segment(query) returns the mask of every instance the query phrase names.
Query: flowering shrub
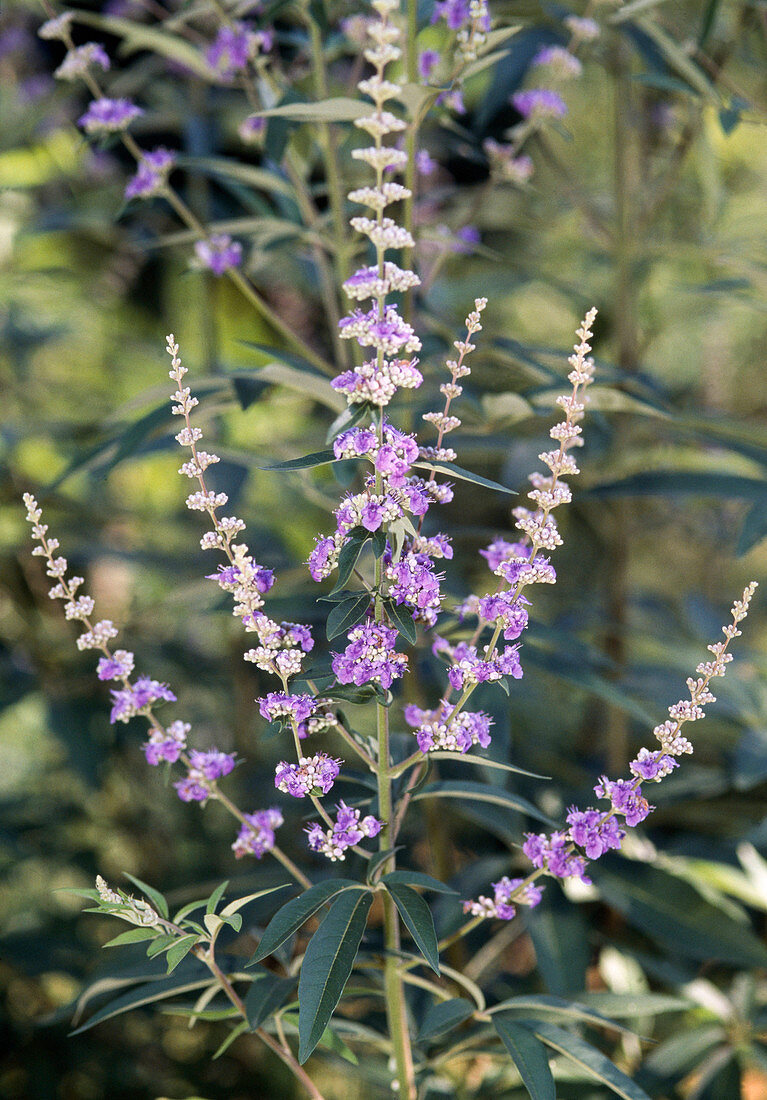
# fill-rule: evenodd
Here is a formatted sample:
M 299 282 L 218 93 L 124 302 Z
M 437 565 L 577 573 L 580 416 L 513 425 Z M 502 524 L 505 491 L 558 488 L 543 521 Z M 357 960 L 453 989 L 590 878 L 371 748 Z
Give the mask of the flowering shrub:
M 148 765 L 179 765 L 183 772 L 172 784 L 183 802 L 219 803 L 234 819 L 233 855 L 275 859 L 301 892 L 276 909 L 245 972 L 222 962 L 217 942 L 224 929 L 241 930 L 243 909 L 268 889 L 223 904 L 226 885 L 173 914 L 159 891 L 136 881 L 146 900 L 112 889 L 100 878 L 88 895 L 96 910 L 135 925 L 111 943 L 148 942 L 148 956 L 166 955 L 168 975 L 207 972 L 192 1018 L 226 998 L 218 1017 L 231 1023 L 226 1043 L 253 1032 L 286 1064 L 311 1097 L 323 1094 L 302 1065 L 345 1022 L 344 999 L 361 994 L 386 1008 L 370 1010 L 371 1023 L 341 1033 L 383 1055 L 380 1070 L 401 1100 L 414 1100 L 439 1078 L 439 1062 L 426 1052 L 459 1025 L 462 1042 L 493 1039 L 492 1056 L 508 1055 L 533 1100 L 556 1095 L 549 1050 L 585 1068 L 617 1094 L 637 1100 L 646 1094 L 595 1047 L 550 1022 L 566 1005 L 505 999 L 489 1006 L 477 984 L 442 961 L 443 953 L 485 921 L 510 922 L 541 903 L 546 877 L 590 884 L 589 865 L 614 849 L 653 811 L 643 790 L 671 775 L 694 746 L 681 728 L 704 717 L 712 680 L 723 676 L 756 586 L 752 582 L 732 607 L 732 621 L 687 682 L 689 693 L 652 732 L 660 748 L 642 748 L 620 778 L 599 777 L 593 791 L 605 808 L 573 806 L 559 825 L 502 787 L 466 782 L 452 794 L 514 808 L 548 827 L 521 835 L 513 869 L 469 899 L 421 870 L 397 842 L 417 800 L 451 794 L 444 786 L 423 786 L 432 759 L 520 770 L 474 751 L 491 747 L 493 718 L 467 706 L 481 685 L 496 685 L 514 703 L 514 683 L 525 675 L 524 636 L 530 622 L 533 586 L 557 582 L 551 557 L 563 540 L 555 510 L 569 502 L 594 366 L 590 353 L 596 310 L 587 311 L 569 359 L 568 390 L 555 399 L 561 413 L 524 504 L 514 508 L 514 541 L 497 538 L 482 551 L 490 575 L 482 588 L 456 604 L 443 589 L 453 555 L 451 539 L 434 517 L 437 506 L 450 505 L 456 478 L 487 492 L 506 489 L 463 468 L 445 438 L 462 424 L 456 413 L 489 302 L 476 297 L 441 384 L 443 407 L 422 413 L 425 439 L 404 429 L 407 392 L 422 387 L 421 340 L 400 298 L 422 283 L 407 261 L 415 246 L 411 200 L 416 151 L 394 144 L 409 124 L 396 110 L 406 90 L 397 79 L 402 36 L 395 0 L 373 0 L 363 55 L 373 71 L 356 85 L 372 104 L 342 107 L 371 142 L 351 152 L 373 175 L 347 199 L 369 213 L 351 217 L 350 226 L 367 241 L 362 265 L 341 283 L 354 308 L 337 322 L 339 368 L 329 384 L 348 404 L 329 430 L 332 449 L 299 460 L 303 468 L 353 461 L 356 482 L 334 509 L 335 530 L 320 533 L 305 565 L 330 607 L 326 619 L 327 657 L 313 625 L 280 620 L 269 612 L 275 576 L 243 539 L 246 523 L 228 509 L 228 494 L 210 488 L 205 473 L 221 459 L 200 447 L 204 435 L 193 413 L 198 404 L 174 336 L 168 335 L 172 412 L 182 423 L 175 437 L 185 456 L 180 472 L 195 485 L 185 504 L 208 520 L 200 547 L 220 556 L 210 580 L 232 599 L 233 613 L 253 642 L 243 658 L 271 679 L 270 690 L 256 700 L 262 719 L 279 726 L 285 758 L 274 769 L 275 805 L 242 811 L 225 791 L 237 757 L 214 746 L 193 748 L 192 722 L 161 714 L 177 697 L 167 684 L 135 672 L 135 654 L 111 646 L 119 632 L 112 620 L 96 618 L 96 603 L 69 569 L 33 495 L 24 498 L 36 545 L 66 618 L 81 624 L 77 648 L 99 654 L 95 672 L 112 687 L 112 723 L 143 719 L 148 728 L 144 751 Z M 84 78 L 95 98 L 78 122 L 88 136 L 121 135 L 138 168 L 124 189 L 127 200 L 162 196 L 194 231 L 196 261 L 217 276 L 229 275 L 262 313 L 271 314 L 242 273 L 243 247 L 229 235 L 200 228 L 169 182 L 176 156 L 162 147 L 144 152 L 127 131 L 144 111 L 130 100 L 103 96 L 92 67 L 110 70 L 109 58 L 97 44 L 73 45 L 70 18 L 57 17 L 40 32 L 69 48 L 57 75 Z M 487 145 L 487 159 L 501 178 L 520 184 L 529 180 L 533 163 L 519 151 L 536 129 L 565 116 L 568 104 L 555 88 L 533 87 L 512 96 L 521 120 L 508 145 Z M 433 12 L 455 35 L 455 72 L 432 95 L 460 113 L 460 76 L 480 55 L 492 31 L 486 4 L 444 1 Z M 228 86 L 250 70 L 267 71 L 272 32 L 228 19 L 203 54 L 214 80 Z M 547 47 L 533 64 L 563 81 L 581 72 L 574 48 L 599 33 L 592 19 L 568 17 L 571 48 Z M 439 696 L 415 702 L 418 660 L 430 652 L 443 671 Z M 466 920 L 438 939 L 434 910 L 421 891 L 443 894 Z M 277 843 L 280 829 L 306 832 L 307 874 Z M 340 707 L 345 703 L 372 709 L 376 735 L 372 740 L 352 729 Z M 411 984 L 436 998 L 418 1028 L 406 997 Z M 425 50 L 416 62 L 423 82 L 435 80 L 447 58 Z M 243 122 L 248 139 L 258 140 L 261 120 L 280 109 L 259 108 Z M 349 861 L 356 877 L 327 878 L 327 864 Z M 323 909 L 327 912 L 301 951 L 299 933 Z M 594 1026 L 615 1026 L 598 1013 L 577 1009 Z M 327 752 L 326 736 L 344 745 L 344 760 Z M 351 806 L 338 795 L 341 782 L 352 784 Z M 406 750 L 398 735 L 404 723 L 412 729 Z M 381 911 L 380 934 L 371 917 L 374 901 Z M 404 210 L 407 226 L 386 212 Z M 344 340 L 361 349 L 350 358 Z M 428 966 L 442 983 L 420 973 Z

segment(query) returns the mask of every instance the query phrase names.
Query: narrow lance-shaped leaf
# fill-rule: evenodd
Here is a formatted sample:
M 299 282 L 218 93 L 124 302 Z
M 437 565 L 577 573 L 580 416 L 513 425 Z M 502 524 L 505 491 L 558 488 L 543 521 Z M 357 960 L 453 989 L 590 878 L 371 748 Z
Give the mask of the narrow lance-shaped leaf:
M 400 883 L 387 881 L 387 888 L 395 903 L 404 923 L 430 967 L 439 975 L 439 950 L 433 918 L 427 902 L 411 887 Z
M 477 1007 L 464 998 L 454 998 L 432 1005 L 425 1014 L 418 1035 L 419 1042 L 427 1042 L 440 1035 L 456 1027 L 470 1017 Z
M 415 644 L 417 636 L 415 623 L 412 617 L 412 613 L 405 607 L 401 607 L 391 600 L 385 600 L 385 606 L 386 612 L 399 633 L 411 644 Z
M 314 913 L 331 899 L 343 891 L 358 887 L 359 883 L 349 879 L 333 879 L 315 885 L 296 898 L 288 902 L 273 916 L 266 929 L 256 952 L 248 965 L 259 962 L 271 954 L 303 925 Z
M 145 894 L 159 914 L 166 919 L 169 917 L 169 908 L 166 900 L 161 893 L 141 880 L 126 872 L 125 877 L 127 878 Z
M 302 965 L 299 983 L 299 1061 L 303 1064 L 311 1054 L 320 1040 L 342 995 L 366 927 L 367 916 L 374 896 L 368 891 L 348 891 L 337 898 L 321 925 L 310 941 Z
M 399 869 L 384 876 L 382 880 L 385 884 L 402 884 L 412 886 L 417 886 L 440 893 L 454 895 L 458 894 L 458 892 L 430 875 L 415 870 Z
M 331 640 L 337 636 L 348 631 L 363 618 L 370 604 L 370 596 L 366 591 L 355 595 L 351 598 L 333 607 L 328 616 L 326 627 L 327 639 Z
M 555 1084 L 544 1045 L 529 1029 L 519 1022 L 513 1022 L 502 1016 L 498 1016 L 493 1019 L 494 1025 L 521 1078 L 532 1100 L 556 1100 Z
M 283 978 L 269 971 L 264 970 L 253 982 L 244 1000 L 249 1025 L 251 1030 L 255 1030 L 277 1010 L 285 1003 L 295 987 L 295 979 Z
M 600 1051 L 579 1037 L 552 1024 L 537 1021 L 529 1025 L 534 1034 L 548 1046 L 599 1080 L 623 1100 L 650 1100 L 646 1092 L 615 1066 L 613 1062 Z

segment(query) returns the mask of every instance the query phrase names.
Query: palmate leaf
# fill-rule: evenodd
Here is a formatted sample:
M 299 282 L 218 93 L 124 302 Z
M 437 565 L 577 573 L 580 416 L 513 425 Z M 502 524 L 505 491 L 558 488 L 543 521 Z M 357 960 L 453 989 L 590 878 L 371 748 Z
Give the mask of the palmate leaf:
M 431 1006 L 425 1014 L 418 1035 L 418 1042 L 428 1042 L 440 1035 L 453 1029 L 470 1017 L 477 1007 L 465 998 L 451 998 L 450 1000 L 444 1001 Z
M 398 882 L 392 882 L 388 875 L 385 880 L 387 889 L 394 901 L 405 925 L 419 949 L 431 968 L 439 975 L 439 950 L 433 918 L 427 902 L 411 887 Z
M 327 915 L 309 943 L 302 964 L 298 990 L 299 1008 L 299 1060 L 302 1065 L 311 1054 L 320 1040 L 342 995 L 353 966 L 366 925 L 368 913 L 373 901 L 373 894 L 368 891 L 346 891 L 336 899 Z
M 354 880 L 337 878 L 329 880 L 315 885 L 296 898 L 288 902 L 273 916 L 266 929 L 257 950 L 247 966 L 259 962 L 270 955 L 303 925 L 316 911 L 341 892 L 360 887 Z
M 592 1076 L 599 1080 L 623 1100 L 650 1100 L 647 1093 L 621 1071 L 600 1051 L 579 1037 L 552 1024 L 539 1021 L 529 1023 L 530 1030 L 538 1039 Z
M 493 1020 L 496 1030 L 520 1075 L 531 1100 L 556 1100 L 556 1090 L 545 1047 L 532 1031 L 522 1023 L 498 1015 Z

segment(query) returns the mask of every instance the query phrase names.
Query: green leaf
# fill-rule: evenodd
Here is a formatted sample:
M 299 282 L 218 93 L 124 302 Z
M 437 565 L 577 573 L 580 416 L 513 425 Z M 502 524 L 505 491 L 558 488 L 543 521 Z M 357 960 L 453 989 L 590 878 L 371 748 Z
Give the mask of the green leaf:
M 420 460 L 412 464 L 416 467 L 441 472 L 462 480 L 511 495 L 516 495 L 516 492 L 501 484 L 464 469 L 451 462 L 434 462 Z
M 605 900 L 621 912 L 632 925 L 667 943 L 682 956 L 699 960 L 714 960 L 742 967 L 763 967 L 767 965 L 767 947 L 755 936 L 747 922 L 741 923 L 705 898 L 690 884 L 663 870 L 639 862 L 614 859 L 593 869 L 594 880 Z
M 191 934 L 177 939 L 173 946 L 167 951 L 166 958 L 169 975 L 173 971 L 199 941 L 199 937 L 195 934 Z
M 417 886 L 440 893 L 452 895 L 458 894 L 458 892 L 430 875 L 414 870 L 400 869 L 383 876 L 382 881 L 388 885 L 390 883 Z
M 169 916 L 169 908 L 165 897 L 158 891 L 130 874 L 125 873 L 125 877 L 127 878 L 146 895 L 158 913 L 163 917 L 167 919 Z
M 283 884 L 276 886 L 267 888 L 244 896 L 234 900 L 226 905 L 221 911 L 220 916 L 225 919 L 230 923 L 229 919 L 248 903 L 259 898 L 287 888 L 290 884 Z
M 320 1040 L 342 995 L 366 927 L 367 916 L 373 900 L 372 892 L 355 890 L 344 893 L 334 901 L 329 912 L 309 942 L 302 964 L 298 990 L 299 1008 L 299 1063 L 304 1064 Z
M 285 1003 L 295 987 L 295 979 L 283 978 L 269 971 L 264 971 L 254 980 L 244 1000 L 250 1030 L 254 1031 L 277 1010 Z
M 532 1100 L 556 1100 L 555 1083 L 550 1069 L 546 1050 L 542 1042 L 523 1024 L 509 1020 L 501 1015 L 493 1019 L 494 1026 L 517 1070 L 528 1093 Z
M 257 467 L 259 469 L 266 471 L 293 470 L 312 468 L 332 463 L 336 461 L 333 450 L 324 450 L 322 451 L 308 454 L 302 457 L 274 464 Z
M 599 1080 L 623 1100 L 650 1100 L 646 1093 L 620 1070 L 600 1051 L 579 1037 L 552 1024 L 537 1021 L 530 1024 L 530 1028 L 537 1037 L 548 1046 Z
M 352 1065 L 358 1065 L 358 1058 L 339 1034 L 332 1027 L 327 1027 L 319 1041 L 319 1046 L 336 1054 Z
M 163 25 L 162 29 L 146 26 L 129 19 L 110 15 L 101 15 L 78 9 L 76 16 L 77 22 L 94 27 L 123 39 L 123 53 L 128 53 L 145 50 L 169 59 L 180 64 L 198 76 L 210 82 L 215 78 L 215 74 L 199 50 L 185 40 L 171 33 Z
M 207 901 L 206 910 L 206 914 L 211 914 L 215 913 L 217 907 L 228 885 L 228 880 L 225 880 L 214 890 Z
M 742 556 L 759 543 L 767 536 L 767 500 L 755 503 L 745 517 L 738 541 L 736 551 L 737 556 Z
M 395 903 L 404 923 L 430 967 L 439 975 L 439 950 L 433 918 L 427 902 L 414 890 L 409 886 L 394 882 L 387 881 L 386 886 Z
M 418 1041 L 422 1043 L 430 1041 L 436 1037 L 456 1027 L 470 1017 L 477 1007 L 465 998 L 454 998 L 432 1005 L 425 1013 L 418 1035 Z
M 207 973 L 198 980 L 191 981 L 187 973 L 182 976 L 177 974 L 159 980 L 144 984 L 117 998 L 101 1008 L 85 1023 L 69 1034 L 76 1035 L 85 1032 L 97 1024 L 115 1016 L 169 997 L 179 995 L 210 986 L 213 979 Z
M 153 958 L 169 948 L 176 942 L 176 934 L 168 933 L 159 935 L 147 949 L 146 953 L 148 958 Z
M 311 887 L 298 897 L 290 900 L 273 916 L 266 929 L 256 952 L 248 965 L 259 962 L 270 955 L 293 934 L 320 908 L 339 893 L 360 886 L 353 880 L 341 878 L 328 880 Z
M 550 826 L 556 824 L 526 799 L 495 786 L 469 781 L 451 781 L 434 782 L 413 796 L 413 801 L 432 797 L 466 799 L 488 802 L 521 812 Z
M 388 599 L 383 602 L 387 614 L 398 631 L 410 644 L 415 644 L 417 636 L 415 623 L 412 617 L 412 612 L 405 607 L 397 605 L 394 601 Z
M 627 496 L 697 496 L 725 499 L 740 499 L 758 502 L 763 505 L 767 503 L 767 480 L 747 477 L 735 474 L 678 470 L 660 470 L 637 473 L 613 482 L 598 483 L 583 492 L 580 496 L 604 498 Z
M 358 403 L 351 406 L 345 406 L 330 426 L 326 438 L 326 443 L 331 443 L 337 435 L 359 423 L 362 420 L 367 418 L 371 413 L 371 407 L 365 403 Z M 331 391 L 335 394 L 337 391 Z
M 137 927 L 128 931 L 121 933 L 101 946 L 107 947 L 120 946 L 154 939 L 160 934 L 157 928 Z
M 476 765 L 482 765 L 494 769 L 498 769 L 523 775 L 532 778 L 542 780 L 551 780 L 551 777 L 530 771 L 471 753 L 463 753 L 446 750 L 437 750 L 428 752 L 429 759 L 441 759 Z
M 594 1008 L 590 1008 L 580 1003 L 549 995 L 523 995 L 502 1001 L 491 1008 L 489 1012 L 513 1012 L 523 1014 L 529 1018 L 547 1017 L 553 1015 L 574 1021 L 588 1023 L 594 1026 L 607 1028 L 633 1035 L 631 1030 L 618 1024 Z
M 652 1016 L 670 1012 L 686 1011 L 692 1007 L 692 1002 L 685 998 L 667 994 L 651 993 L 622 993 L 592 992 L 579 995 L 579 1000 L 586 1006 L 609 1018 L 619 1019 Z
M 351 121 L 369 113 L 372 109 L 371 105 L 360 100 L 344 97 L 335 97 L 311 103 L 288 103 L 269 109 L 257 112 L 260 117 L 276 117 L 297 122 L 328 122 Z
M 271 384 L 283 386 L 305 395 L 337 412 L 345 408 L 345 399 L 334 390 L 326 377 L 304 364 L 302 360 L 265 345 L 248 341 L 239 341 L 242 345 L 263 354 L 271 356 L 276 360 L 254 369 L 254 377 L 258 380 Z
M 668 65 L 695 91 L 710 101 L 718 103 L 720 99 L 718 91 L 703 71 L 667 31 L 651 18 L 640 16 L 636 23 L 659 49 Z
M 326 632 L 328 641 L 349 630 L 363 619 L 370 605 L 370 595 L 366 592 L 357 594 L 341 603 L 336 604 L 329 613 L 326 626 Z
M 352 574 L 364 544 L 368 536 L 353 535 L 344 545 L 340 552 L 338 562 L 338 574 L 334 590 L 338 590 L 344 587 Z
M 395 847 L 379 851 L 372 856 L 369 861 L 367 871 L 367 880 L 372 885 L 377 871 L 398 851 L 404 847 L 402 844 Z
M 245 184 L 261 191 L 274 192 L 289 198 L 293 197 L 294 192 L 289 183 L 279 175 L 263 168 L 222 157 L 204 157 L 178 156 L 177 161 L 180 167 Z
M 212 1061 L 220 1058 L 238 1037 L 248 1031 L 248 1025 L 246 1021 L 243 1021 L 232 1029 L 222 1043 L 221 1043 L 212 1056 Z

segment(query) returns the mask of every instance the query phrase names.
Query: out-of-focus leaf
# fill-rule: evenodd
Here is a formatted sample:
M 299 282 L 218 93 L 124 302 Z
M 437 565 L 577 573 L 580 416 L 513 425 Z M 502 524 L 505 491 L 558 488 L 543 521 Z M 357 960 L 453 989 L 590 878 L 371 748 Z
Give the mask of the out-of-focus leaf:
M 520 1075 L 531 1100 L 556 1100 L 555 1086 L 548 1059 L 545 1046 L 530 1029 L 519 1023 L 502 1016 L 494 1016 L 493 1023 L 497 1032 Z
M 299 1061 L 303 1064 L 311 1054 L 320 1040 L 342 995 L 364 933 L 373 895 L 367 890 L 344 893 L 334 901 L 329 912 L 309 942 L 302 965 L 299 983 Z
M 592 1008 L 604 1016 L 614 1018 L 635 1018 L 658 1015 L 670 1012 L 685 1011 L 691 1007 L 691 1003 L 688 999 L 667 994 L 645 993 L 624 993 L 588 992 L 580 995 L 579 1000 L 588 1007 Z
M 286 103 L 273 108 L 257 112 L 258 116 L 270 118 L 275 117 L 297 122 L 329 122 L 352 121 L 370 112 L 371 106 L 361 100 L 343 97 L 337 97 L 310 103 Z
M 259 467 L 257 468 L 267 471 L 294 470 L 312 468 L 323 465 L 329 464 L 336 461 L 335 456 L 332 450 L 323 450 L 323 451 L 311 453 L 301 457 Z
M 275 361 L 254 369 L 254 376 L 257 380 L 283 386 L 303 394 L 337 412 L 341 412 L 345 407 L 344 397 L 331 388 L 329 381 L 321 374 L 308 367 L 299 366 L 294 362 L 283 362 Z M 270 350 L 263 345 L 247 341 L 241 341 L 243 345 L 262 352 Z M 280 354 L 281 359 L 286 357 Z
M 555 1016 L 563 1019 L 591 1024 L 596 1027 L 608 1028 L 632 1034 L 631 1030 L 620 1025 L 599 1012 L 576 1001 L 571 1001 L 555 996 L 529 994 L 507 999 L 494 1006 L 490 1011 L 494 1013 L 498 1011 L 524 1015 L 531 1018 Z
M 606 863 L 595 864 L 593 871 L 594 880 L 605 899 L 622 913 L 633 926 L 668 943 L 683 956 L 704 960 L 712 959 L 742 967 L 767 966 L 767 949 L 754 934 L 747 923 L 740 923 L 707 900 L 686 882 L 655 867 L 637 862 L 613 859 Z
M 510 793 L 499 787 L 470 781 L 456 781 L 450 780 L 432 783 L 413 797 L 413 801 L 432 797 L 475 800 L 488 802 L 523 813 L 550 826 L 556 825 L 533 804 L 523 797 Z
M 416 871 L 404 869 L 399 869 L 384 876 L 382 881 L 386 884 L 402 884 L 420 887 L 440 893 L 454 895 L 458 894 L 458 892 L 430 875 Z
M 387 876 L 385 880 L 387 888 L 395 903 L 404 923 L 430 967 L 439 975 L 439 951 L 434 922 L 428 903 L 412 887 L 396 882 L 392 882 Z
M 146 50 L 173 61 L 185 67 L 198 76 L 208 81 L 215 80 L 215 74 L 201 53 L 187 41 L 171 33 L 164 26 L 162 29 L 148 26 L 129 19 L 111 15 L 103 15 L 77 9 L 76 14 L 77 22 L 94 27 L 123 39 L 123 51 L 127 53 Z
M 351 879 L 331 879 L 311 887 L 298 897 L 286 903 L 272 918 L 265 931 L 258 948 L 248 965 L 259 962 L 271 954 L 303 925 L 316 911 L 341 892 L 360 885 Z
M 616 481 L 593 485 L 581 493 L 581 498 L 588 497 L 605 498 L 609 497 L 666 495 L 677 496 L 702 496 L 723 499 L 743 499 L 767 503 L 767 480 L 731 474 L 719 474 L 715 472 L 679 471 L 645 471 Z
M 664 1079 L 680 1077 L 688 1073 L 706 1053 L 726 1039 L 726 1030 L 720 1025 L 707 1024 L 702 1026 L 688 1028 L 664 1041 L 648 1053 L 644 1067 L 652 1074 Z
M 249 1025 L 251 1030 L 256 1029 L 286 1002 L 295 987 L 295 979 L 283 978 L 267 970 L 261 970 L 249 989 L 244 1001 Z
M 472 1015 L 476 1006 L 464 998 L 453 998 L 446 1001 L 439 1002 L 431 1006 L 424 1015 L 418 1035 L 418 1042 L 427 1042 L 448 1031 L 458 1026 Z
M 451 462 L 441 462 L 420 460 L 412 464 L 416 467 L 435 471 L 439 473 L 444 473 L 456 478 L 510 495 L 516 495 L 515 491 L 492 480 L 464 469 Z
M 293 198 L 293 191 L 290 184 L 279 175 L 260 167 L 223 157 L 178 157 L 180 167 L 222 178 L 231 179 L 262 191 L 275 192 Z
M 584 988 L 590 957 L 588 942 L 588 930 L 581 910 L 562 897 L 561 893 L 556 893 L 548 889 L 545 894 L 542 904 L 532 911 L 524 911 L 523 918 L 534 947 L 540 972 L 547 987 L 552 993 L 564 998 L 568 995 L 577 995 Z
M 767 498 L 754 504 L 745 517 L 736 548 L 736 555 L 742 556 L 759 543 L 767 536 Z
M 190 980 L 188 974 L 180 975 L 174 973 L 172 976 L 145 984 L 111 1001 L 93 1014 L 85 1023 L 69 1034 L 76 1035 L 88 1030 L 97 1024 L 115 1016 L 163 999 L 200 989 L 211 984 L 212 979 L 209 973 L 194 982 Z
M 720 97 L 715 85 L 711 82 L 705 73 L 684 51 L 668 32 L 652 19 L 640 15 L 636 25 L 652 40 L 663 56 L 668 65 L 695 91 L 709 101 L 718 102 Z
M 234 1027 L 212 1055 L 212 1059 L 216 1060 L 221 1057 L 237 1038 L 248 1030 L 248 1025 L 246 1021 L 242 1021 L 241 1023 Z
M 529 1025 L 536 1036 L 549 1047 L 600 1081 L 623 1100 L 650 1100 L 647 1093 L 616 1067 L 614 1063 L 597 1049 L 579 1037 L 552 1024 L 535 1021 Z

